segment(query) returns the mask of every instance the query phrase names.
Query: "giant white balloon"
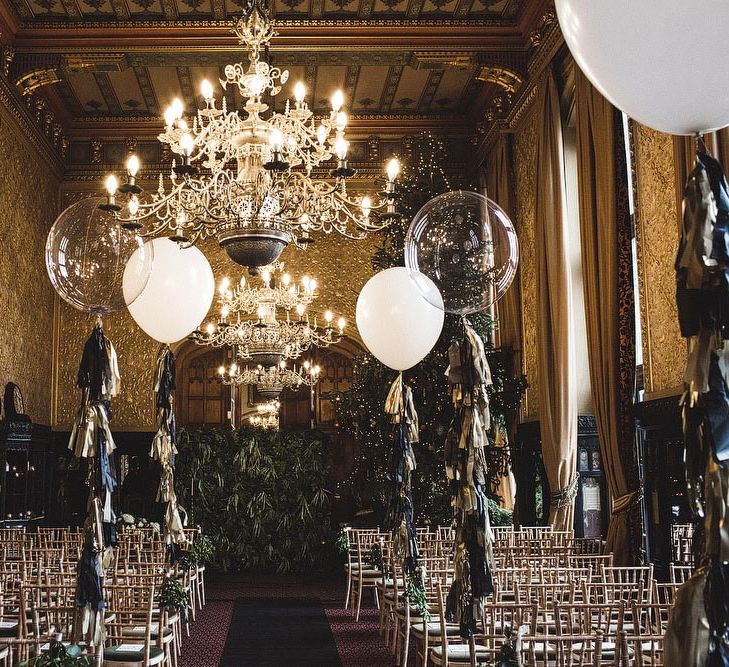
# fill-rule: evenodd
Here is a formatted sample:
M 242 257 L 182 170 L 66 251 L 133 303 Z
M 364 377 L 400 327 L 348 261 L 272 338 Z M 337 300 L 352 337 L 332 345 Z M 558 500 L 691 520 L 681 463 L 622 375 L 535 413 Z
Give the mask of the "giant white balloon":
M 213 299 L 215 288 L 213 272 L 204 254 L 196 247 L 181 249 L 178 244 L 166 238 L 158 238 L 151 241 L 154 252 L 154 259 L 150 277 L 143 291 L 128 307 L 132 316 L 139 326 L 152 338 L 162 343 L 173 343 L 186 337 L 198 327 L 208 312 Z M 127 290 L 127 275 L 125 270 L 123 289 Z
M 406 267 L 394 267 L 385 270 L 372 277 L 361 290 L 356 305 L 356 323 L 363 341 L 372 354 L 390 368 L 401 371 L 412 367 L 422 360 L 434 347 L 443 328 L 444 316 L 442 299 L 438 308 L 438 291 L 434 283 L 422 273 L 418 278 L 419 285 L 415 284 Z M 432 290 L 427 301 L 422 294 L 428 284 Z
M 726 37 L 729 26 L 729 1 L 718 0 L 556 0 L 556 8 L 562 33 L 577 63 L 596 88 L 609 100 L 629 116 L 652 128 L 672 134 L 688 135 L 720 128 L 729 124 L 729 67 L 727 63 Z

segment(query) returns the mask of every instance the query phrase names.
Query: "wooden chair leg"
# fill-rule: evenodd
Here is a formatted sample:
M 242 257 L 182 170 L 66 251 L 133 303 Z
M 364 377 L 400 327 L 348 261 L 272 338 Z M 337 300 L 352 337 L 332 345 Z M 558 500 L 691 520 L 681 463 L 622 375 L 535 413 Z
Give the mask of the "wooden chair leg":
M 351 570 L 347 570 L 347 585 L 345 597 L 345 603 L 344 607 L 346 611 L 349 609 L 351 591 L 352 587 L 351 585 L 352 581 Z
M 363 580 L 361 576 L 358 578 L 357 603 L 355 621 L 359 621 L 361 606 L 362 592 L 363 584 Z
M 406 623 L 406 627 L 403 636 L 402 659 L 401 663 L 403 667 L 407 667 L 408 663 L 409 653 L 410 627 L 409 623 Z

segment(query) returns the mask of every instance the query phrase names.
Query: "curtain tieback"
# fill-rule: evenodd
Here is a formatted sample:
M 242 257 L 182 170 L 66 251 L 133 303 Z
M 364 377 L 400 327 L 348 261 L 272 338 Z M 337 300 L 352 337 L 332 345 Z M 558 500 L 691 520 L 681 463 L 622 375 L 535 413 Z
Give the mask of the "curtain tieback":
M 563 508 L 571 504 L 574 500 L 577 494 L 578 488 L 579 475 L 576 472 L 571 482 L 562 490 L 556 493 L 552 494 L 550 503 L 552 507 L 559 509 Z
M 618 497 L 613 503 L 612 516 L 614 516 L 626 512 L 641 501 L 643 498 L 643 489 L 641 488 L 625 494 Z

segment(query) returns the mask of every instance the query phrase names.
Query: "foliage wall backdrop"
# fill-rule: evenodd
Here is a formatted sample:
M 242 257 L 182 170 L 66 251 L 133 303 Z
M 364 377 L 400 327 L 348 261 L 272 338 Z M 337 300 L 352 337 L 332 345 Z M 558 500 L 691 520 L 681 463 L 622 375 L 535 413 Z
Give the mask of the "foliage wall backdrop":
M 176 476 L 180 504 L 188 510 L 191 524 L 200 526 L 214 544 L 213 568 L 225 572 L 308 572 L 327 568 L 331 564 L 330 503 L 326 488 L 325 435 L 316 431 L 292 432 L 246 428 L 225 432 L 209 428 L 183 432 L 180 437 Z

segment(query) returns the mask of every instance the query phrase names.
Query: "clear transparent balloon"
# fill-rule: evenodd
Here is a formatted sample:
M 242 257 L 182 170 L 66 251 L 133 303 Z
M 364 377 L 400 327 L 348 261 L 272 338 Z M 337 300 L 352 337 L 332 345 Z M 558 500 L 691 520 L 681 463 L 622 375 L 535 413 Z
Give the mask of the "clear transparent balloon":
M 142 293 L 150 276 L 153 260 L 152 244 L 146 244 L 138 233 L 122 228 L 112 213 L 98 209 L 99 204 L 106 202 L 104 198 L 94 197 L 81 200 L 65 209 L 57 218 L 48 235 L 45 253 L 46 265 L 51 283 L 62 298 L 74 307 L 82 311 L 99 315 L 123 309 L 131 303 Z M 126 281 L 123 288 L 125 269 L 127 274 Z
M 442 305 L 432 296 L 433 292 L 424 285 L 421 291 L 427 301 L 451 314 L 466 315 L 485 310 L 503 296 L 513 281 L 518 267 L 519 249 L 517 236 L 511 220 L 495 202 L 480 194 L 468 191 L 453 191 L 436 196 L 424 205 L 414 218 L 405 239 L 405 262 L 412 278 L 418 284 L 418 274 L 424 274 L 435 284 L 442 298 Z

